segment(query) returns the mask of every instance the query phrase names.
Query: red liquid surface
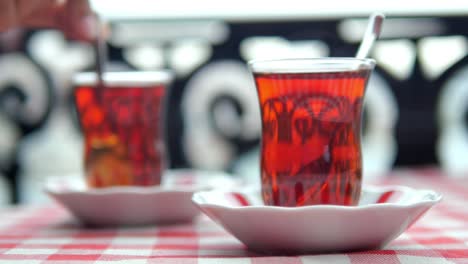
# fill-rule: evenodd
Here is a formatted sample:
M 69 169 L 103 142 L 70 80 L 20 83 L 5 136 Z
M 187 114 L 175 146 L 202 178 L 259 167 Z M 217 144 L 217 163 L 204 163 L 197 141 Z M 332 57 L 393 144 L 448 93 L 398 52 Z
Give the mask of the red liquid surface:
M 160 183 L 161 175 L 165 165 L 164 143 L 161 135 L 160 122 L 162 111 L 162 102 L 165 90 L 163 86 L 147 87 L 108 87 L 101 89 L 85 86 L 75 88 L 75 100 L 84 136 L 85 146 L 85 155 L 84 159 L 87 183 L 92 187 L 105 187 L 121 185 L 156 185 Z
M 362 102 L 369 71 L 333 73 L 290 73 L 254 74 L 261 108 L 262 122 L 261 177 L 264 204 L 290 207 L 320 204 L 356 205 L 359 199 L 361 188 L 362 166 L 360 141 Z

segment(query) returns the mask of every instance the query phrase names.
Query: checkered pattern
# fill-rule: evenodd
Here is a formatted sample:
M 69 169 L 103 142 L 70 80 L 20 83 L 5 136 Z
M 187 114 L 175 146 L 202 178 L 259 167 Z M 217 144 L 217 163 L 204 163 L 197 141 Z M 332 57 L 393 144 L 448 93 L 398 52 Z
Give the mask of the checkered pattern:
M 26 263 L 30 264 L 73 263 L 118 263 L 203 264 L 225 263 L 242 264 L 267 264 L 358 263 L 468 263 L 468 176 L 464 179 L 450 179 L 433 169 L 413 171 L 398 171 L 378 184 L 398 184 L 433 189 L 444 194 L 444 200 L 406 232 L 394 241 L 386 249 L 342 254 L 292 256 L 263 256 L 247 250 L 245 246 L 208 219 L 202 217 L 193 223 L 178 225 L 94 229 L 81 226 L 60 206 L 11 208 L 0 212 L 0 263 Z

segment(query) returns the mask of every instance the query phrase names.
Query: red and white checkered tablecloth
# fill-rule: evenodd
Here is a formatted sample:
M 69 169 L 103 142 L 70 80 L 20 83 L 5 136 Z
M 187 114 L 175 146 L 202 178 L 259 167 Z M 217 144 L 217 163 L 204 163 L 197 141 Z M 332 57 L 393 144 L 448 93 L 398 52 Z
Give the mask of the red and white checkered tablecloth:
M 263 256 L 249 251 L 238 241 L 208 219 L 203 217 L 193 223 L 178 225 L 93 229 L 81 227 L 66 211 L 57 205 L 45 207 L 20 207 L 7 209 L 0 212 L 0 263 L 118 263 L 158 263 L 163 264 L 188 263 L 210 264 L 214 263 L 257 264 L 266 263 L 270 264 L 355 263 L 468 263 L 468 176 L 464 179 L 448 179 L 435 170 L 420 170 L 416 171 L 401 171 L 383 180 L 378 184 L 399 184 L 433 189 L 444 194 L 444 200 L 406 232 L 384 249 L 343 254 L 288 256 Z

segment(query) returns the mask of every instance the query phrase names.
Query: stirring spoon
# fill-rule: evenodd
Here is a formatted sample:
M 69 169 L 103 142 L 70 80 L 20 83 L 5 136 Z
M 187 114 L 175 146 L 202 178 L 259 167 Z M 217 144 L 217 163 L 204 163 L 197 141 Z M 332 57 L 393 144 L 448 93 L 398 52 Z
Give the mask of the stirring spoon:
M 361 59 L 367 58 L 375 42 L 379 37 L 381 33 L 382 25 L 385 18 L 385 15 L 381 13 L 373 13 L 370 18 L 362 41 L 359 47 L 358 51 L 356 55 L 356 58 Z
M 103 23 L 101 19 L 98 14 L 95 14 L 96 22 L 96 37 L 94 43 L 94 48 L 96 57 L 95 66 L 97 81 L 97 88 L 101 89 L 105 87 L 104 81 L 104 77 L 105 65 L 107 60 L 106 56 L 107 56 L 106 44 L 104 39 L 103 28 Z

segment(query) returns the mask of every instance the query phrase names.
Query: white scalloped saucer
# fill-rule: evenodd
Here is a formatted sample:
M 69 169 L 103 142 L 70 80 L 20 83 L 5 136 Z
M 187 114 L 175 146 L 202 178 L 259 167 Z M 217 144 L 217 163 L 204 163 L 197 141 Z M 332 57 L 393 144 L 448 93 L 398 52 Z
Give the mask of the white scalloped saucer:
M 330 252 L 338 252 L 382 248 L 402 233 L 442 198 L 440 194 L 429 190 L 418 190 L 403 186 L 380 187 L 364 186 L 359 206 L 345 206 L 323 205 L 295 207 L 264 206 L 259 189 L 252 189 L 242 192 L 216 191 L 204 191 L 195 193 L 192 199 L 204 213 L 253 250 L 269 253 L 284 253 L 288 254 Z
M 193 205 L 191 198 L 194 192 L 216 188 L 228 188 L 235 185 L 239 182 L 223 172 L 212 172 L 182 169 L 165 171 L 161 186 L 141 187 L 134 186 L 126 187 L 115 187 L 96 189 L 88 189 L 82 176 L 54 177 L 47 180 L 45 187 L 46 192 L 66 208 L 83 223 L 93 225 L 131 225 L 163 223 L 173 223 L 190 221 L 201 212 Z

